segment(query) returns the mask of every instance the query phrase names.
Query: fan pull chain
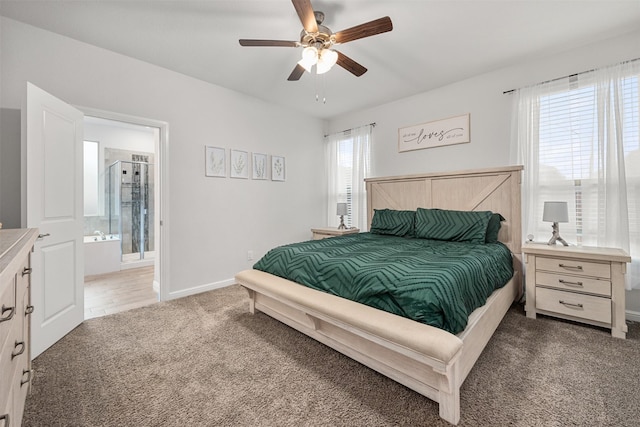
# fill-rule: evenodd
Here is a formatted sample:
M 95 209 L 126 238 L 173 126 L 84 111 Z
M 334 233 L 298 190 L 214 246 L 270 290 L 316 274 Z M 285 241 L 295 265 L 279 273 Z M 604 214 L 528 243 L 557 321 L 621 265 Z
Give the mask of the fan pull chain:
M 316 94 L 315 99 L 316 97 L 316 102 L 319 102 L 320 98 L 320 92 L 322 95 L 322 104 L 326 104 L 325 88 L 324 81 L 324 75 L 318 76 L 316 73 L 315 78 L 315 84 Z M 320 91 L 318 91 L 318 79 L 320 79 Z

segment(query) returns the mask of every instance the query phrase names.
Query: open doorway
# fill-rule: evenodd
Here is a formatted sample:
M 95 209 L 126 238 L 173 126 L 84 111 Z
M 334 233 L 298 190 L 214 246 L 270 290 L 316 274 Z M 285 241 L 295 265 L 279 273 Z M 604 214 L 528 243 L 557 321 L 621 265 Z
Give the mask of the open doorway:
M 159 251 L 159 183 L 158 152 L 160 145 L 160 128 L 131 122 L 111 119 L 87 114 L 84 121 L 84 195 L 85 319 L 111 314 L 151 304 L 161 300 L 160 287 L 156 279 L 156 255 Z

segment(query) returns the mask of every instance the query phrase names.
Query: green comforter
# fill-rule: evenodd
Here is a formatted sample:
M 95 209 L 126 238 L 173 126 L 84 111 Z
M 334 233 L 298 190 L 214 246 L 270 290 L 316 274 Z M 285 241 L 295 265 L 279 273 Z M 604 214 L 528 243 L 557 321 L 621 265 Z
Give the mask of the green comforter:
M 457 334 L 465 328 L 469 314 L 475 309 L 483 305 L 494 290 L 505 285 L 513 275 L 512 257 L 507 247 L 500 243 L 478 244 L 406 238 L 365 233 L 344 236 L 287 245 L 273 249 L 255 264 L 254 268 L 310 287 L 415 320 Z

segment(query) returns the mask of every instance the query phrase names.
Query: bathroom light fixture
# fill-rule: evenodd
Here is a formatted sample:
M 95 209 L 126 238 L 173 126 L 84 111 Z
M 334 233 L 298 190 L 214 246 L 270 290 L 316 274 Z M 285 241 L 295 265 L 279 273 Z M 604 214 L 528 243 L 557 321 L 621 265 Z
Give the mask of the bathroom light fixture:
M 561 242 L 564 246 L 568 246 L 568 244 L 559 234 L 559 222 L 568 223 L 568 207 L 567 202 L 555 201 L 550 201 L 548 202 L 544 202 L 543 221 L 548 222 L 552 222 L 552 238 L 549 240 L 548 245 L 554 245 L 557 241 Z
M 347 203 L 337 203 L 337 213 L 340 217 L 340 224 L 337 229 L 346 229 L 346 225 L 344 223 L 344 215 L 347 215 L 348 213 L 347 207 Z

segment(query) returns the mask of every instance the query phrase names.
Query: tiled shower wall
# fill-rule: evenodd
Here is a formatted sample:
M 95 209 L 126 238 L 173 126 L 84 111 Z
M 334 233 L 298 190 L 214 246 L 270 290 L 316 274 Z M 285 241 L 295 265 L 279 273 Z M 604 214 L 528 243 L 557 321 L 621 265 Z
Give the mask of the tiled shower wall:
M 154 229 L 153 224 L 155 216 L 154 207 L 155 198 L 154 193 L 154 153 L 140 152 L 109 148 L 104 149 L 104 167 L 101 178 L 105 182 L 103 198 L 105 207 L 103 216 L 86 216 L 84 223 L 84 235 L 93 235 L 96 230 L 102 231 L 106 234 L 110 233 L 108 212 L 109 200 L 108 172 L 109 166 L 118 161 L 139 161 L 146 158 L 151 165 L 147 168 L 149 172 L 144 176 L 149 186 L 140 189 L 148 196 L 147 214 L 145 219 L 146 225 L 144 230 L 146 242 L 144 248 L 145 252 L 154 250 Z M 139 211 L 134 203 L 125 203 L 122 207 L 122 227 L 123 231 L 122 240 L 124 254 L 138 252 L 140 221 Z M 123 163 L 121 169 L 127 171 L 127 176 L 123 175 L 124 179 L 117 179 L 117 182 L 126 183 L 121 188 L 121 201 L 131 201 L 132 187 L 131 183 L 136 171 L 142 173 L 143 168 L 137 166 L 133 169 L 131 164 Z M 112 217 L 111 234 L 118 234 L 117 218 Z

